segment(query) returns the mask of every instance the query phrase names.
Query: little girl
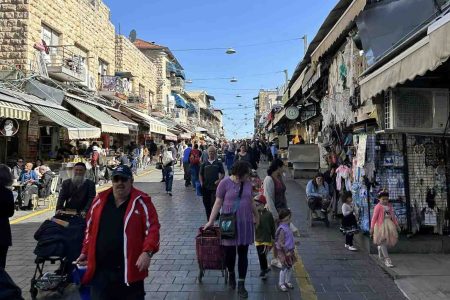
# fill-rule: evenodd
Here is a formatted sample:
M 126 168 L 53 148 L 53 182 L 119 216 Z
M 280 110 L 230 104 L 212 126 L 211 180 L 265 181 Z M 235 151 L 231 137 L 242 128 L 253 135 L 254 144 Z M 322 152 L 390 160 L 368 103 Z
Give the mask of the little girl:
M 260 277 L 263 281 L 267 279 L 267 274 L 270 270 L 268 267 L 267 254 L 273 245 L 273 241 L 275 238 L 275 222 L 272 215 L 269 210 L 265 208 L 267 202 L 264 195 L 257 195 L 254 199 L 256 207 L 258 211 L 260 221 L 258 227 L 256 227 L 255 236 L 255 243 L 258 255 L 261 270 Z
M 391 247 L 395 246 L 398 240 L 398 232 L 400 228 L 392 206 L 389 202 L 389 193 L 383 189 L 378 195 L 379 203 L 375 206 L 371 224 L 370 234 L 373 235 L 373 240 L 376 245 L 378 245 L 378 255 L 380 259 L 384 258 L 385 265 L 388 267 L 394 267 L 388 254 L 387 247 Z
M 353 245 L 353 239 L 355 230 L 357 227 L 357 222 L 355 214 L 355 207 L 353 203 L 352 194 L 351 192 L 346 192 L 342 194 L 341 198 L 342 204 L 343 202 L 342 209 L 343 217 L 342 222 L 342 226 L 346 237 L 345 248 L 351 251 L 358 251 Z
M 291 213 L 289 209 L 281 209 L 279 212 L 279 217 L 280 223 L 275 234 L 275 244 L 277 251 L 277 257 L 282 265 L 279 277 L 279 289 L 284 292 L 288 291 L 288 288 L 293 290 L 293 285 L 290 281 L 292 272 L 292 267 L 296 261 L 295 251 L 294 236 L 290 228 Z

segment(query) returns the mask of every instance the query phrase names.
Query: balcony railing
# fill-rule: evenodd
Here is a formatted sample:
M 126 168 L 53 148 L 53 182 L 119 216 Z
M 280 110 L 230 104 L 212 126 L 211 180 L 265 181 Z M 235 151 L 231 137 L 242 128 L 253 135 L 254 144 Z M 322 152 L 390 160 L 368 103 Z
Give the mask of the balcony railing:
M 49 75 L 63 81 L 75 81 L 73 82 L 85 81 L 86 73 L 85 67 L 87 58 L 81 55 L 76 53 L 76 48 L 73 46 L 49 46 L 49 54 L 44 54 L 44 59 L 46 63 Z

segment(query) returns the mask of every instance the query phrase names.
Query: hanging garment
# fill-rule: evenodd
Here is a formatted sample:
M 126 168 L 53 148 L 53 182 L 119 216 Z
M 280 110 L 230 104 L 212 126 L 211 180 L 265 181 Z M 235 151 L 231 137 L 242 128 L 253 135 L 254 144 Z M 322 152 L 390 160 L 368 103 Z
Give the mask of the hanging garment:
M 342 179 L 346 180 L 345 181 L 345 187 L 347 191 L 351 191 L 351 176 L 352 170 L 348 167 L 344 165 L 340 165 L 336 170 L 336 175 L 337 173 L 336 180 L 336 189 L 339 191 L 343 190 L 342 189 Z

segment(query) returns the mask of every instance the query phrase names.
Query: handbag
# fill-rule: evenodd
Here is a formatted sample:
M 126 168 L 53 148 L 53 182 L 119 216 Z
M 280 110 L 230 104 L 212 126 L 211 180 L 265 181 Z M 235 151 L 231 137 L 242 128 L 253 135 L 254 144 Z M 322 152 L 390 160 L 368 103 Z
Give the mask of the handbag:
M 163 166 L 163 164 L 159 162 L 157 164 L 156 162 L 155 168 L 159 170 L 162 170 Z
M 231 213 L 224 213 L 220 215 L 219 220 L 219 226 L 221 234 L 221 238 L 224 239 L 235 239 L 236 237 L 236 212 L 240 204 L 241 197 L 242 195 L 244 182 L 241 182 L 241 186 L 239 192 L 238 198 L 236 199 L 234 203 L 233 210 Z

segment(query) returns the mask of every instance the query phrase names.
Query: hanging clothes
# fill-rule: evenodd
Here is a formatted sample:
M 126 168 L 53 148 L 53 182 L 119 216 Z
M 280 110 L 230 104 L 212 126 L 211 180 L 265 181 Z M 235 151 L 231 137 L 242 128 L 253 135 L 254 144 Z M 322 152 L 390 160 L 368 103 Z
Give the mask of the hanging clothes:
M 336 180 L 336 189 L 339 191 L 343 190 L 342 189 L 342 178 L 345 182 L 345 187 L 347 191 L 351 191 L 351 176 L 352 170 L 348 167 L 344 165 L 340 165 L 336 170 L 336 175 L 337 173 Z

